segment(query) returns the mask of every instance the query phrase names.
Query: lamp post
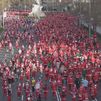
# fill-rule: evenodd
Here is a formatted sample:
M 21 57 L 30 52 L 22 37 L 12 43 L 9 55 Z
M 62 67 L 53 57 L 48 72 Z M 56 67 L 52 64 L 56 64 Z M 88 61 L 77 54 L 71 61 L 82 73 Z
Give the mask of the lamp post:
M 2 26 L 4 29 L 4 0 L 2 0 Z
M 89 37 L 91 33 L 91 0 L 89 0 L 89 6 L 88 4 L 89 8 Z
M 29 1 L 24 0 L 24 8 L 25 12 L 27 8 L 27 2 Z
M 79 0 L 79 26 L 81 26 L 81 0 Z
M 81 0 L 79 0 L 80 4 L 80 15 L 81 13 Z

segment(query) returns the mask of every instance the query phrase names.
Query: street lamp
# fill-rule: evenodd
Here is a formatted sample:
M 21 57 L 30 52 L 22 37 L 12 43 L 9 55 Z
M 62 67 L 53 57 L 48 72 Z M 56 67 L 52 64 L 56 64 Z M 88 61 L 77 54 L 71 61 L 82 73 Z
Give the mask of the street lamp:
M 81 0 L 79 0 L 79 26 L 81 26 Z
M 2 0 L 2 26 L 4 29 L 4 0 Z
M 89 37 L 91 33 L 91 0 L 89 0 L 89 6 L 88 4 L 89 8 Z

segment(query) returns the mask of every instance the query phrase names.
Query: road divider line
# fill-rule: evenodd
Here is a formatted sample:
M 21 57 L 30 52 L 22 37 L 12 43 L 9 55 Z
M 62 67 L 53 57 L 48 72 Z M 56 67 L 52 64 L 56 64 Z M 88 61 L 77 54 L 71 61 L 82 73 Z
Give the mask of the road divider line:
M 56 93 L 57 101 L 60 101 L 57 90 Z
M 57 93 L 60 100 L 61 101 L 61 98 L 58 90 L 57 89 Z

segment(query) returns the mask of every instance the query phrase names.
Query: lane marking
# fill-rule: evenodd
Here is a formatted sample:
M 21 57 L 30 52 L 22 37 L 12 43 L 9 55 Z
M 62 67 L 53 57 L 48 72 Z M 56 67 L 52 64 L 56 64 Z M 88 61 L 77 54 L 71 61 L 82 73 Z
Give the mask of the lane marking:
M 61 98 L 58 90 L 57 89 L 58 96 L 60 100 L 61 101 Z
M 60 99 L 58 95 L 58 94 L 57 90 L 56 93 L 57 101 L 60 101 Z
M 21 100 L 23 101 L 24 99 L 24 95 L 22 95 Z

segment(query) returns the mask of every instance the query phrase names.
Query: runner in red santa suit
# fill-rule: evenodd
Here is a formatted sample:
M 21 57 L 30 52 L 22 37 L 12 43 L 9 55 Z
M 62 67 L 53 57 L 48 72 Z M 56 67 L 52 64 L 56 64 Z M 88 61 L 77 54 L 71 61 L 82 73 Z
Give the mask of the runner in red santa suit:
M 89 85 L 91 85 L 92 81 L 92 76 L 91 69 L 87 69 L 87 72 L 86 77 L 89 82 Z
M 32 67 L 32 71 L 31 74 L 32 72 L 32 77 L 36 77 L 37 72 L 37 68 L 36 68 L 35 64 L 33 65 L 35 68 Z
M 21 56 L 23 52 L 21 48 L 19 48 L 18 53 L 20 57 L 21 57 Z
M 29 50 L 26 51 L 26 56 L 29 57 L 31 53 L 31 51 Z
M 67 94 L 67 90 L 66 86 L 63 86 L 62 88 L 61 97 L 61 101 L 66 101 L 67 99 L 66 98 Z
M 78 101 L 83 101 L 83 97 L 81 93 L 78 93 Z
M 6 67 L 6 76 L 8 80 L 8 83 L 11 84 L 11 76 L 9 67 Z
M 5 47 L 5 41 L 3 40 L 1 41 L 2 47 L 2 48 Z M 8 40 L 7 39 L 7 41 L 8 41 Z M 7 43 L 8 45 L 8 42 Z
M 36 97 L 37 99 L 40 95 L 41 97 L 41 89 L 36 89 L 35 94 L 36 92 Z
M 3 47 L 1 41 L 0 44 L 0 51 L 1 51 Z
M 96 85 L 97 84 L 99 80 L 99 76 L 100 76 L 98 72 L 95 71 L 93 75 L 93 81 Z
M 60 74 L 57 74 L 57 80 L 58 90 L 61 91 L 62 83 L 62 78 Z
M 29 80 L 30 80 L 30 68 L 27 68 L 26 71 L 26 79 Z
M 25 46 L 23 44 L 21 47 L 22 53 L 25 51 Z
M 18 70 L 21 66 L 20 59 L 19 61 L 19 57 L 18 54 L 16 58 L 16 62 L 15 65 L 16 63 L 16 68 L 18 68 Z
M 9 85 L 8 90 L 8 92 L 7 101 L 11 101 L 12 90 L 11 89 L 11 85 Z
M 6 76 L 7 78 L 10 74 L 10 70 L 9 67 L 6 67 Z
M 4 65 L 0 64 L 0 77 L 2 77 L 4 72 L 3 66 Z
M 29 91 L 30 87 L 30 85 L 28 81 L 24 83 L 23 82 L 24 90 L 28 91 L 27 90 Z
M 97 95 L 97 85 L 93 84 L 90 91 L 91 96 L 92 100 L 95 100 Z
M 46 82 L 49 78 L 49 69 L 50 68 L 46 67 L 44 68 L 45 78 Z
M 15 75 L 13 70 L 11 73 L 11 80 L 13 84 L 15 80 Z
M 9 46 L 9 51 L 11 52 L 13 47 L 12 43 L 10 41 L 8 48 Z
M 53 81 L 54 75 L 53 68 L 50 68 L 49 71 L 49 77 L 51 81 Z
M 8 93 L 8 88 L 7 81 L 4 81 L 2 86 L 3 88 L 3 93 L 6 97 Z
M 26 101 L 27 101 L 27 99 L 30 95 L 30 86 L 28 90 L 27 88 L 25 91 L 26 97 Z
M 23 84 L 19 83 L 17 89 L 17 96 L 20 97 L 21 97 L 22 89 L 22 85 Z
M 89 101 L 89 95 L 87 91 L 85 94 L 84 92 L 84 100 L 82 101 Z
M 35 89 L 35 93 L 37 98 L 41 95 L 42 83 L 42 81 L 38 80 L 37 82 L 36 80 Z
M 78 91 L 75 84 L 74 84 L 71 92 L 72 96 L 72 101 L 76 101 L 76 98 Z
M 78 92 L 78 101 L 83 101 L 84 99 L 83 95 L 84 91 L 84 87 L 81 85 Z
M 56 81 L 52 81 L 51 83 L 52 91 L 53 96 L 57 96 L 56 95 L 57 86 Z
M 95 71 L 95 73 L 96 71 L 99 76 L 99 80 L 98 78 L 99 81 L 101 78 L 101 71 L 100 64 L 101 62 L 97 64 L 98 69 L 97 67 Z
M 74 83 L 73 78 L 70 76 L 68 76 L 67 81 L 68 87 L 69 85 L 69 90 L 71 90 Z
M 44 91 L 44 97 L 46 101 L 48 94 L 48 88 L 47 84 L 45 84 L 43 89 Z
M 24 65 L 26 68 L 28 65 L 28 60 L 26 56 L 23 57 Z
M 66 80 L 67 76 L 68 72 L 69 71 L 65 70 L 63 72 L 63 76 Z
M 56 80 L 58 72 L 57 71 L 55 67 L 54 69 L 54 80 Z

